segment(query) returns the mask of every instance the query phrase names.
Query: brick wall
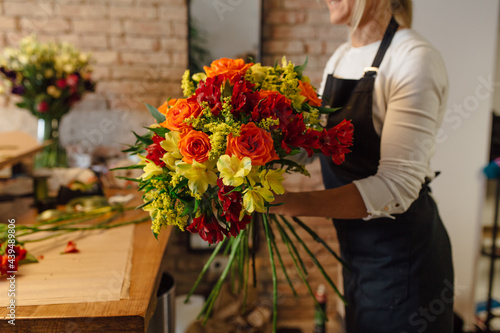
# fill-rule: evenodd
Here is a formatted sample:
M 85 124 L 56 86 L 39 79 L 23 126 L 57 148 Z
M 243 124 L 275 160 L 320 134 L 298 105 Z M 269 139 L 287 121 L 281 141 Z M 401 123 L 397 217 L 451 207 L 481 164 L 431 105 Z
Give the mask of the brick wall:
M 0 0 L 0 48 L 16 44 L 22 36 L 34 32 L 43 40 L 67 41 L 84 50 L 92 52 L 96 60 L 94 77 L 98 82 L 96 93 L 88 95 L 63 121 L 61 132 L 63 142 L 71 143 L 87 140 L 96 145 L 131 141 L 130 129 L 136 130 L 150 122 L 142 103 L 158 105 L 167 97 L 180 96 L 180 78 L 187 65 L 187 0 Z M 324 64 L 338 45 L 346 39 L 346 29 L 335 27 L 329 24 L 326 6 L 322 0 L 263 0 L 263 64 L 269 65 L 284 55 L 296 63 L 302 63 L 307 57 L 309 63 L 306 72 L 315 86 L 319 85 Z M 207 256 L 186 253 L 186 233 L 174 238 L 169 247 L 167 267 L 177 278 L 178 293 L 186 293 Z M 293 298 L 280 272 L 280 322 L 289 323 L 293 320 L 307 322 L 306 327 L 310 327 L 313 316 L 313 303 L 303 285 L 293 276 L 299 295 L 298 299 Z M 0 126 L 0 131 L 18 129 L 35 134 L 36 124 L 28 112 L 18 111 L 12 112 L 12 101 L 0 95 L 0 117 L 4 120 Z M 287 180 L 287 188 L 293 190 L 314 190 L 322 187 L 318 163 L 309 168 L 313 175 L 312 179 L 295 176 Z M 260 268 L 259 281 L 261 295 L 269 298 L 272 285 L 265 244 L 261 244 L 259 256 Z M 309 237 L 301 233 L 314 253 L 319 256 L 327 271 L 338 280 L 339 266 Z M 330 221 L 323 219 L 307 219 L 308 224 L 326 238 L 332 246 L 336 247 L 335 235 Z M 330 318 L 336 315 L 339 302 L 328 288 Z M 311 268 L 310 280 L 314 289 L 322 280 L 318 271 Z M 106 118 L 116 126 L 107 132 L 100 128 L 101 118 Z M 203 283 L 199 292 L 209 292 L 210 283 Z M 283 249 L 285 264 L 290 268 L 292 264 Z
M 84 50 L 92 52 L 96 60 L 94 76 L 99 82 L 96 93 L 88 96 L 81 106 L 90 105 L 94 108 L 107 109 L 136 110 L 142 108 L 141 101 L 157 105 L 165 98 L 167 93 L 176 95 L 180 93 L 178 82 L 187 63 L 186 53 L 187 49 L 187 9 L 184 0 L 139 0 L 108 0 L 104 1 L 84 0 L 1 0 L 0 5 L 0 46 L 15 45 L 22 36 L 34 32 L 43 40 L 67 41 Z

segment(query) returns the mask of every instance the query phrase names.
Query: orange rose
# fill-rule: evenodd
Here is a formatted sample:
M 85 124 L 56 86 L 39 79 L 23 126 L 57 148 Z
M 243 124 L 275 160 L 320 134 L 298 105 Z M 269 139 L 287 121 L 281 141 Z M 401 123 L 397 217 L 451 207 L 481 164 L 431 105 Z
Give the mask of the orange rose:
M 175 104 L 175 105 L 169 108 L 168 109 L 165 115 L 166 116 L 166 120 L 160 124 L 161 126 L 169 129 L 175 131 L 179 131 L 185 128 L 191 128 L 191 125 L 184 122 L 184 120 L 192 116 L 196 118 L 200 115 L 202 110 L 196 101 L 192 100 L 192 101 L 185 99 L 178 99 Z
M 236 137 L 229 133 L 226 154 L 231 156 L 236 155 L 240 160 L 244 157 L 250 157 L 252 161 L 252 165 L 264 165 L 270 161 L 279 159 L 279 158 L 274 148 L 273 141 L 270 133 L 258 127 L 252 122 L 241 126 L 241 131 L 240 136 Z
M 182 132 L 180 139 L 178 143 L 179 151 L 183 157 L 183 161 L 190 164 L 195 160 L 200 163 L 207 161 L 211 147 L 209 137 L 206 133 L 194 130 L 186 130 Z
M 212 77 L 223 74 L 229 79 L 230 83 L 234 83 L 233 81 L 235 76 L 239 74 L 244 75 L 248 68 L 254 64 L 252 63 L 246 64 L 243 59 L 234 59 L 222 58 L 212 62 L 210 67 L 204 66 L 204 69 L 208 77 Z
M 159 112 L 165 115 L 167 114 L 168 109 L 169 109 L 173 106 L 174 106 L 177 101 L 177 99 L 169 99 L 169 100 L 164 102 L 158 109 Z
M 318 96 L 313 87 L 310 83 L 306 82 L 303 82 L 299 80 L 299 87 L 301 91 L 301 95 L 305 97 L 306 97 L 305 103 L 306 102 L 310 102 L 308 103 L 312 106 L 321 106 L 322 101 Z

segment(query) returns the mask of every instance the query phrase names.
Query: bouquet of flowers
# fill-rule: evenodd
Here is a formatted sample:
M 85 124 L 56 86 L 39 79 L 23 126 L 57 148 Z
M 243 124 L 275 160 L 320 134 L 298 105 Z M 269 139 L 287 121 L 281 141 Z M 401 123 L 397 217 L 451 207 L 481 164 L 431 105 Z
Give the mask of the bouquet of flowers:
M 90 54 L 82 53 L 67 43 L 41 43 L 34 34 L 26 37 L 21 40 L 18 48 L 5 48 L 0 63 L 0 72 L 4 78 L 3 85 L 0 90 L 8 89 L 11 94 L 19 96 L 20 100 L 16 105 L 21 108 L 29 110 L 35 117 L 44 120 L 43 135 L 43 140 L 49 140 L 57 141 L 50 147 L 46 148 L 47 161 L 41 164 L 51 167 L 66 164 L 64 152 L 57 152 L 63 148 L 59 146 L 57 127 L 60 120 L 85 93 L 94 91 L 95 85 L 91 78 L 91 59 Z
M 193 288 L 192 293 L 213 259 L 221 249 L 229 253 L 228 263 L 199 316 L 208 317 L 224 280 L 234 264 L 240 274 L 240 288 L 247 288 L 250 262 L 249 244 L 257 223 L 262 223 L 266 237 L 273 274 L 274 300 L 273 326 L 276 330 L 277 292 L 275 254 L 293 290 L 293 285 L 288 277 L 274 238 L 279 234 L 286 245 L 300 275 L 313 296 L 306 278 L 307 272 L 299 254 L 294 237 L 311 256 L 332 287 L 340 294 L 332 281 L 287 219 L 268 214 L 268 208 L 272 206 L 276 194 L 284 194 L 283 174 L 297 172 L 308 175 L 304 166 L 294 162 L 292 156 L 304 150 L 310 156 L 315 153 L 322 153 L 331 157 L 336 164 L 342 163 L 352 141 L 353 128 L 349 120 L 329 129 L 322 128 L 319 123 L 320 114 L 335 111 L 321 106 L 321 101 L 303 71 L 306 65 L 297 66 L 283 58 L 282 65 L 264 66 L 233 59 L 223 58 L 204 68 L 205 72 L 192 75 L 187 70 L 183 77 L 182 86 L 186 98 L 168 100 L 158 108 L 147 106 L 156 121 L 143 136 L 136 133 L 137 143 L 124 151 L 139 155 L 141 162 L 128 168 L 143 168 L 144 174 L 137 180 L 145 202 L 141 207 L 150 214 L 155 237 L 168 224 L 198 235 L 210 244 L 217 244 Z M 303 228 L 340 260 L 333 250 L 303 222 L 294 217 L 297 225 Z

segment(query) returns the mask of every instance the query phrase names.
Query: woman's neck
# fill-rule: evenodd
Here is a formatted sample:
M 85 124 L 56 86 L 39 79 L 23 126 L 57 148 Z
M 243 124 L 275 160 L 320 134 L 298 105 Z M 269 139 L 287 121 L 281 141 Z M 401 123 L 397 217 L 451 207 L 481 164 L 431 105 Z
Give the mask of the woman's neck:
M 390 22 L 391 16 L 386 13 L 381 14 L 383 15 L 375 15 L 369 14 L 372 19 L 366 20 L 362 20 L 357 28 L 354 32 L 351 32 L 351 45 L 354 47 L 361 47 L 372 43 L 377 41 L 382 40 L 386 29 Z

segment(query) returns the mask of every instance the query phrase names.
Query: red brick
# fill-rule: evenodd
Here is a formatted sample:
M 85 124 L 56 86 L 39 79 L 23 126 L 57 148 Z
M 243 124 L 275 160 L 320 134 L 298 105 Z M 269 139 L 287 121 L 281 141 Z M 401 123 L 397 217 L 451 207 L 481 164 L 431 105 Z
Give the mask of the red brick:
M 2 17 L 0 20 L 0 31 L 6 32 L 11 31 L 15 31 L 17 28 L 17 19 L 12 17 Z
M 109 64 L 116 63 L 118 59 L 118 53 L 115 51 L 94 51 L 93 50 L 92 55 L 94 59 L 95 57 L 97 64 Z
M 172 58 L 169 54 L 165 53 L 150 53 L 152 52 L 144 53 L 138 53 L 140 52 L 133 53 L 127 52 L 121 54 L 121 59 L 123 63 L 140 64 L 164 64 L 168 65 L 172 62 Z
M 307 11 L 306 14 L 306 19 L 305 23 L 309 25 L 321 25 L 326 26 L 331 24 L 329 20 L 330 15 L 327 9 L 323 11 Z
M 93 67 L 92 78 L 97 81 L 109 79 L 110 77 L 110 70 L 109 66 L 107 66 L 97 65 Z M 95 59 L 99 60 L 98 58 Z
M 265 52 L 281 56 L 279 55 L 298 54 L 304 54 L 304 46 L 302 42 L 296 41 L 269 41 L 264 43 Z
M 122 33 L 122 29 L 121 25 L 119 21 L 103 20 L 76 20 L 76 19 L 72 21 L 74 31 L 78 33 L 97 33 L 102 34 L 103 32 L 107 34 L 117 34 Z
M 189 0 L 168 0 L 168 4 L 172 6 L 174 6 L 187 5 L 187 1 Z M 164 0 L 140 0 L 140 3 L 155 4 L 165 4 L 166 1 Z
M 111 18 L 139 19 L 143 19 L 154 18 L 158 17 L 158 10 L 156 7 L 150 6 L 145 5 L 141 3 L 139 6 L 109 6 L 109 14 Z
M 301 24 L 305 22 L 306 18 L 306 12 L 302 11 L 277 10 L 276 10 L 264 12 L 264 21 L 265 25 L 289 24 Z
M 55 12 L 60 16 L 67 17 L 90 18 L 105 18 L 108 14 L 108 7 L 105 5 L 78 4 L 77 4 L 62 4 L 55 7 Z
M 299 39 L 306 39 L 310 40 L 314 38 L 316 34 L 316 30 L 314 28 L 302 25 L 290 26 L 281 25 L 279 26 L 272 27 L 271 38 L 280 39 L 296 40 Z
M 187 39 L 175 38 L 162 38 L 161 41 L 161 49 L 163 50 L 176 51 L 182 51 L 187 52 L 188 50 L 188 43 Z
M 159 10 L 159 16 L 160 20 L 164 22 L 168 20 L 175 21 L 179 21 L 185 23 L 187 23 L 188 19 L 188 11 L 186 6 L 173 6 L 170 4 L 166 6 L 165 5 L 161 6 Z
M 145 36 L 159 36 L 163 37 L 170 36 L 172 33 L 170 25 L 163 22 L 153 21 L 144 21 L 126 21 L 124 24 L 124 31 L 128 34 L 132 35 Z
M 6 16 L 32 16 L 39 15 L 41 10 L 40 6 L 35 2 L 31 1 L 21 2 L 7 2 L 3 1 L 3 8 Z
M 127 36 L 123 37 L 110 37 L 111 44 L 111 48 L 115 50 L 123 50 L 154 51 L 158 51 L 160 48 L 160 44 L 159 40 L 155 38 L 137 37 L 132 37 Z
M 283 7 L 287 9 L 299 9 L 312 10 L 316 9 L 327 10 L 326 5 L 323 1 L 315 1 L 293 0 L 284 0 L 283 3 Z
M 78 44 L 81 48 L 88 49 L 86 48 L 99 49 L 107 49 L 108 47 L 107 43 L 107 39 L 105 35 L 81 35 L 78 40 Z
M 133 3 L 135 1 L 133 0 L 106 0 L 107 3 L 115 5 L 129 5 Z M 100 4 L 104 1 L 102 0 L 87 0 L 87 2 L 92 3 L 98 3 Z M 143 0 L 141 0 L 142 3 Z M 78 0 L 80 1 L 82 0 Z
M 172 22 L 173 32 L 172 36 L 174 37 L 181 38 L 187 38 L 188 36 L 188 27 L 186 23 L 184 23 Z

